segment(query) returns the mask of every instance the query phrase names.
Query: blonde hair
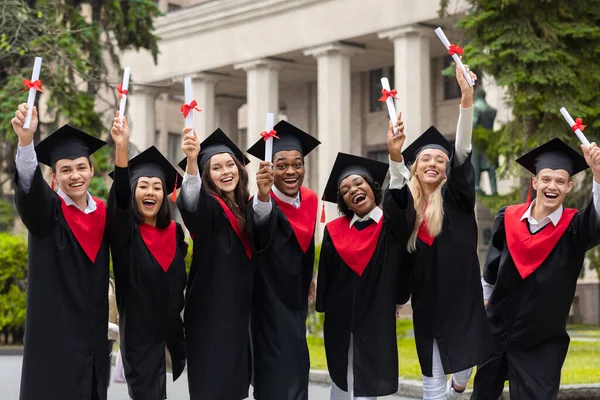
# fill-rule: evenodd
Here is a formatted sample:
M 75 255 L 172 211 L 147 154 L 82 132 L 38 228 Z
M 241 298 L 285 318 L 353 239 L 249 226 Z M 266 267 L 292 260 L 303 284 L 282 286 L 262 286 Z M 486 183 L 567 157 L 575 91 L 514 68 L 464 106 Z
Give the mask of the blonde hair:
M 417 166 L 417 160 L 410 168 L 411 178 L 408 185 L 412 195 L 417 218 L 412 232 L 407 244 L 407 249 L 410 254 L 416 252 L 416 243 L 419 229 L 424 219 L 427 219 L 427 229 L 429 234 L 433 237 L 437 237 L 442 231 L 444 214 L 442 193 L 441 189 L 447 180 L 447 176 L 439 185 L 427 198 L 425 198 L 424 191 L 420 181 L 417 176 L 416 172 Z

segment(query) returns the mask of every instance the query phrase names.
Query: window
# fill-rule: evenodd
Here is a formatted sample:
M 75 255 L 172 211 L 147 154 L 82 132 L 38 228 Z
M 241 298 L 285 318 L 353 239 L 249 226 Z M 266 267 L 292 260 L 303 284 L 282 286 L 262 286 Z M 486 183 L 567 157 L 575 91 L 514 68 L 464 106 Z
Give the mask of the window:
M 180 156 L 181 136 L 180 134 L 176 133 L 169 132 L 168 134 L 167 157 L 170 162 L 176 165 L 179 161 Z
M 444 86 L 443 84 L 444 92 L 444 100 L 449 100 L 461 97 L 461 93 L 460 88 L 458 84 L 454 75 L 450 76 L 443 75 Z M 443 59 L 443 69 L 446 69 L 449 65 L 453 65 L 454 61 L 450 55 L 446 55 Z
M 381 96 L 382 87 L 381 82 L 381 77 L 387 77 L 389 81 L 391 89 L 394 89 L 394 70 L 393 65 L 389 67 L 382 68 L 371 70 L 369 72 L 370 94 L 370 112 L 376 112 L 384 110 L 384 103 L 378 100 Z
M 167 10 L 168 13 L 175 11 L 176 11 L 182 8 L 182 6 L 178 4 L 168 3 Z

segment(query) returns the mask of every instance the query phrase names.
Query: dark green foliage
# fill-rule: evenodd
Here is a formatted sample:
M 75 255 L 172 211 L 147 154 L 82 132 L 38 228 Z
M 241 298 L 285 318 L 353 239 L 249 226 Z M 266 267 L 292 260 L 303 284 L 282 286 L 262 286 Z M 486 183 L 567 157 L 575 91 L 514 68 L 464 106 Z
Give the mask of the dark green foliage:
M 25 310 L 27 278 L 27 246 L 25 242 L 21 237 L 15 236 L 5 233 L 0 233 L 0 332 L 8 333 L 12 333 L 16 336 L 21 336 L 25 323 Z

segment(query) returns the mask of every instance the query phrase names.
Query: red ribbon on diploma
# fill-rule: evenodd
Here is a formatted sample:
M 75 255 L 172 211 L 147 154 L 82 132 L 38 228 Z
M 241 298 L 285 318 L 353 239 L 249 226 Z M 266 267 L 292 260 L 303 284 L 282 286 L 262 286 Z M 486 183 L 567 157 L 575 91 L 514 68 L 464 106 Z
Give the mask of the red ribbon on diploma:
M 122 85 L 123 84 L 119 84 L 117 87 L 117 90 L 119 99 L 120 99 L 124 96 L 123 95 L 127 96 L 128 94 L 128 90 L 123 90 Z
M 451 44 L 448 49 L 448 54 L 451 55 L 457 54 L 462 55 L 464 54 L 464 50 L 459 46 L 454 44 Z
M 382 96 L 377 101 L 384 102 L 390 97 L 394 98 L 394 99 L 398 100 L 397 95 L 397 90 L 395 89 L 389 91 L 385 89 L 382 89 Z
M 275 130 L 271 130 L 268 132 L 264 131 L 260 134 L 261 138 L 262 136 L 265 142 L 266 141 L 270 138 L 275 138 L 279 139 L 278 135 L 277 137 L 277 133 Z
M 581 118 L 576 118 L 575 123 L 572 127 L 571 127 L 573 131 L 579 130 L 584 131 L 584 130 L 586 127 L 586 125 L 583 125 L 583 122 Z
M 191 110 L 193 109 L 200 112 L 201 110 L 197 108 L 197 104 L 196 100 L 192 100 L 189 104 L 185 104 L 181 105 L 180 110 L 185 118 L 187 118 L 188 115 Z
M 33 82 L 27 79 L 24 79 L 23 82 L 25 86 L 25 87 L 21 92 L 28 90 L 32 88 L 36 90 L 37 91 L 43 92 L 42 87 L 42 81 L 38 79 L 39 80 L 33 81 Z

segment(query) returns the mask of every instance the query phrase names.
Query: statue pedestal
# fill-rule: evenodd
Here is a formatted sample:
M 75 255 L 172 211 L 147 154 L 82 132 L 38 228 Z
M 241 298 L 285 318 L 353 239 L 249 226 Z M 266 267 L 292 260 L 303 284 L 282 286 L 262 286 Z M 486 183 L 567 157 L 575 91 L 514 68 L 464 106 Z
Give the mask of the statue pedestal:
M 477 200 L 475 208 L 476 218 L 478 226 L 478 253 L 481 271 L 483 268 L 487 253 L 488 245 L 491 239 L 492 227 L 494 216 L 486 205 Z

